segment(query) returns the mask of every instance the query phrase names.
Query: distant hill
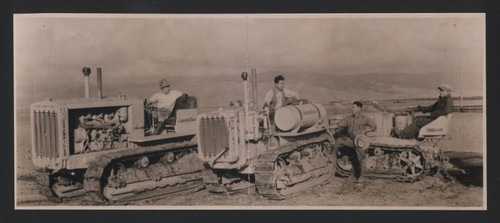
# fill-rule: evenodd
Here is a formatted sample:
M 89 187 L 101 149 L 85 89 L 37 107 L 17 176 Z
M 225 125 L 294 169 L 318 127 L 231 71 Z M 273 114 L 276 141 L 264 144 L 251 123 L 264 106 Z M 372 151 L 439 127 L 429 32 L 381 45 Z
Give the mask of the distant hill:
M 468 90 L 461 92 L 461 81 L 460 74 L 454 73 L 429 73 L 425 74 L 381 73 L 353 74 L 332 74 L 318 73 L 306 74 L 295 72 L 284 73 L 286 79 L 288 88 L 303 92 L 307 95 L 320 101 L 331 100 L 372 100 L 393 99 L 416 98 L 438 98 L 438 93 L 437 86 L 442 83 L 448 83 L 455 89 L 452 94 L 456 96 L 463 93 L 466 96 L 482 96 L 483 88 L 483 81 L 470 78 L 464 78 L 464 87 Z M 272 77 L 281 72 L 265 72 L 258 75 L 267 77 L 272 83 Z M 471 73 L 463 76 L 472 77 Z
M 441 83 L 447 82 L 456 89 L 460 87 L 460 79 L 452 74 L 379 74 L 375 73 L 347 75 L 336 74 L 287 72 L 283 73 L 286 79 L 286 88 L 298 92 L 302 98 L 321 103 L 327 103 L 331 101 L 377 100 L 388 99 L 423 98 L 437 98 L 438 94 L 436 87 Z M 239 74 L 232 75 L 174 76 L 169 77 L 173 89 L 184 91 L 198 98 L 199 107 L 210 108 L 227 107 L 231 101 L 243 100 L 243 84 Z M 55 98 L 63 98 L 84 97 L 83 77 L 75 75 L 72 79 L 35 81 L 29 80 L 18 80 L 16 84 L 16 104 L 18 109 L 27 109 L 31 103 L 48 97 Z M 145 98 L 158 91 L 157 81 L 162 77 L 155 77 L 127 76 L 127 78 L 119 78 L 111 79 L 103 73 L 103 96 L 117 96 L 120 92 L 130 96 Z M 260 105 L 266 92 L 273 87 L 273 78 L 280 71 L 258 72 L 258 98 Z M 482 82 L 478 80 L 467 83 L 466 96 L 482 96 Z M 91 96 L 96 96 L 95 76 L 91 76 Z M 458 92 L 453 92 L 454 96 L 458 96 Z

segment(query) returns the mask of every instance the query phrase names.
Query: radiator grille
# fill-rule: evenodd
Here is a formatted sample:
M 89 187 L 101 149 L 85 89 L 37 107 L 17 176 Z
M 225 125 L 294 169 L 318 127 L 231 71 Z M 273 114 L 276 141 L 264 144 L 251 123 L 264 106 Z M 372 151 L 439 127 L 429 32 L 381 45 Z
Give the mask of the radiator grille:
M 199 125 L 200 131 L 200 143 L 199 147 L 202 151 L 205 157 L 211 158 L 215 156 L 224 149 L 229 147 L 229 133 L 225 123 L 225 119 L 222 117 L 210 117 L 206 118 L 202 118 Z
M 59 149 L 58 146 L 58 134 L 57 115 L 55 112 L 47 111 L 34 111 L 34 132 L 33 130 L 35 142 L 34 142 L 35 152 L 36 156 L 57 157 Z

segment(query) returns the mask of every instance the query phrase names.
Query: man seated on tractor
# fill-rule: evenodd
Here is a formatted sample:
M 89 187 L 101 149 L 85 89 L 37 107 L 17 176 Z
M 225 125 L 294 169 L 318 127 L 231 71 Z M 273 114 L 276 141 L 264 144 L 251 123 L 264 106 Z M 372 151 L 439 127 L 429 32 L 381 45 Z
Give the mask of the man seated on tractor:
M 158 125 L 153 134 L 156 135 L 160 134 L 164 127 L 166 119 L 170 117 L 175 105 L 177 99 L 181 97 L 187 97 L 187 94 L 174 90 L 170 90 L 170 82 L 165 79 L 161 79 L 159 83 L 160 87 L 160 92 L 154 93 L 149 99 L 149 104 L 153 105 L 157 109 L 152 114 L 158 118 Z
M 351 162 L 354 172 L 354 176 L 356 179 L 356 183 L 359 184 L 362 182 L 361 175 L 361 164 L 360 160 L 364 156 L 360 152 L 356 147 L 354 143 L 355 137 L 359 135 L 363 135 L 367 132 L 375 131 L 377 127 L 376 123 L 371 119 L 361 113 L 363 105 L 360 101 L 355 101 L 352 105 L 352 115 L 348 116 L 344 119 L 340 120 L 334 124 L 333 128 L 342 127 L 346 127 L 348 132 L 349 136 L 343 136 L 336 139 L 336 143 L 334 145 L 334 152 L 336 153 L 340 149 L 344 149 L 346 154 Z
M 287 105 L 292 104 L 298 101 L 299 95 L 298 93 L 289 90 L 284 88 L 285 82 L 285 78 L 281 75 L 279 75 L 274 78 L 274 88 L 268 91 L 265 96 L 264 101 L 264 109 L 268 109 L 270 121 L 274 123 L 274 114 L 277 109 L 283 106 Z
M 430 112 L 430 116 L 422 116 L 416 117 L 412 123 L 403 130 L 394 129 L 394 133 L 396 137 L 404 139 L 411 139 L 415 137 L 419 132 L 422 127 L 428 124 L 436 119 L 440 116 L 444 116 L 453 112 L 453 101 L 451 95 L 452 90 L 450 85 L 446 84 L 441 84 L 438 88 L 440 92 L 440 95 L 438 99 L 433 105 L 425 107 L 418 106 L 413 110 L 420 111 L 424 113 Z

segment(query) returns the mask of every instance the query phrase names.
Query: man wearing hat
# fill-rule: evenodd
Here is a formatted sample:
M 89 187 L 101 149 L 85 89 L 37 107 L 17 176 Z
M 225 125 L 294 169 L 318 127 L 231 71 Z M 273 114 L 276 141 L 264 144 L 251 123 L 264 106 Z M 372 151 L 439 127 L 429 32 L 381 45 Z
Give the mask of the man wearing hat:
M 416 117 L 412 123 L 403 130 L 399 132 L 396 128 L 394 132 L 398 138 L 407 139 L 411 139 L 415 137 L 418 133 L 422 127 L 428 124 L 439 117 L 452 113 L 453 109 L 453 101 L 451 97 L 451 93 L 452 89 L 450 85 L 446 84 L 441 84 L 438 88 L 440 91 L 440 95 L 438 100 L 433 105 L 425 107 L 420 106 L 420 105 L 415 108 L 415 111 L 420 111 L 424 113 L 430 113 L 430 116 L 422 116 Z
M 177 99 L 185 94 L 179 91 L 174 90 L 170 90 L 170 82 L 165 79 L 159 80 L 160 92 L 153 94 L 149 99 L 149 104 L 156 104 L 158 120 L 158 126 L 155 130 L 153 134 L 156 135 L 161 133 L 165 124 L 165 120 L 171 115 L 173 108 L 174 110 L 175 103 Z
M 342 127 L 346 127 L 348 132 L 349 136 L 338 137 L 334 145 L 334 152 L 336 153 L 341 148 L 345 150 L 344 152 L 348 157 L 352 165 L 354 172 L 354 176 L 356 179 L 356 185 L 360 187 L 362 182 L 361 175 L 361 165 L 360 158 L 362 161 L 362 155 L 355 145 L 354 140 L 357 136 L 363 135 L 367 132 L 374 131 L 378 128 L 375 122 L 367 116 L 360 114 L 363 106 L 362 102 L 356 101 L 352 105 L 352 114 L 334 124 L 333 128 Z

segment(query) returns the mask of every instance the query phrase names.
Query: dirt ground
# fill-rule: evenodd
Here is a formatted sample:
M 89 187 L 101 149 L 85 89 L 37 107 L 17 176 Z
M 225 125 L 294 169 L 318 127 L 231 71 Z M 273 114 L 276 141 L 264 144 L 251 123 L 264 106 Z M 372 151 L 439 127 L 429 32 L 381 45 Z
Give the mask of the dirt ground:
M 180 207 L 191 209 L 203 206 L 226 208 L 236 206 L 243 208 L 248 208 L 264 206 L 271 206 L 279 208 L 291 207 L 308 209 L 313 208 L 324 209 L 345 207 L 354 209 L 357 207 L 420 208 L 424 207 L 430 209 L 437 208 L 479 208 L 484 207 L 483 195 L 484 191 L 482 185 L 466 184 L 460 181 L 448 181 L 439 176 L 425 178 L 415 183 L 402 183 L 391 180 L 377 179 L 366 179 L 362 190 L 354 190 L 353 179 L 334 177 L 329 183 L 315 187 L 287 200 L 280 201 L 268 200 L 257 194 L 213 194 L 203 190 L 172 195 L 166 197 L 126 204 L 105 204 L 105 206 L 136 206 L 140 208 L 153 206 L 161 208 Z M 16 153 L 17 159 L 16 166 L 17 186 L 16 194 L 18 207 L 24 208 L 53 206 L 58 209 L 67 206 L 84 206 L 95 205 L 86 202 L 84 198 L 77 198 L 60 202 L 52 202 L 39 195 L 33 181 L 35 173 L 30 155 L 31 141 L 29 127 L 29 117 L 27 113 L 18 113 L 16 125 Z M 443 150 L 450 152 L 470 152 L 482 158 L 483 152 L 482 113 L 455 113 L 451 127 L 451 134 L 441 141 L 439 145 Z M 482 171 L 475 171 L 476 176 Z
M 415 183 L 403 183 L 390 180 L 378 179 L 366 179 L 362 190 L 354 190 L 353 179 L 334 177 L 330 182 L 324 185 L 314 187 L 290 199 L 279 201 L 267 199 L 257 194 L 216 194 L 203 190 L 172 195 L 166 197 L 123 204 L 108 204 L 104 206 L 152 206 L 168 208 L 170 206 L 190 206 L 186 208 L 196 208 L 196 206 L 213 206 L 217 207 L 244 206 L 250 207 L 263 206 L 271 206 L 281 208 L 291 207 L 307 209 L 313 207 L 325 209 L 343 207 L 387 207 L 391 208 L 434 207 L 479 207 L 483 206 L 482 195 L 482 187 L 466 186 L 456 182 L 448 182 L 439 177 L 427 177 Z M 21 204 L 20 206 L 53 206 L 62 208 L 66 206 L 81 206 L 94 205 L 86 202 L 85 198 L 76 198 L 58 203 L 48 201 L 40 197 L 39 201 Z M 33 183 L 28 181 L 19 181 L 18 188 L 34 188 Z M 29 194 L 34 192 L 24 190 L 20 192 Z

